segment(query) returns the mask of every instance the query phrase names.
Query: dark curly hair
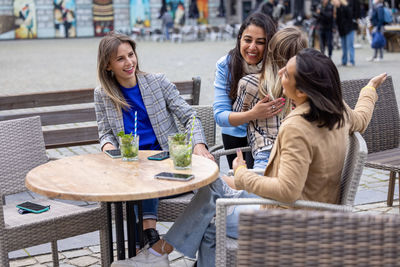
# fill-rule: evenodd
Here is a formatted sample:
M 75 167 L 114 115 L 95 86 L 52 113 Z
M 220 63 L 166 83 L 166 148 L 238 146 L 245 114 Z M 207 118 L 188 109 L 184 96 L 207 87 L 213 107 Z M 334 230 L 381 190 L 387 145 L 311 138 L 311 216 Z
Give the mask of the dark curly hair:
M 229 88 L 227 88 L 227 92 L 232 100 L 236 100 L 237 94 L 237 88 L 239 80 L 243 77 L 243 58 L 240 52 L 240 43 L 242 35 L 244 31 L 248 26 L 253 25 L 257 26 L 263 29 L 266 35 L 266 40 L 265 47 L 263 55 L 263 62 L 266 57 L 268 44 L 270 40 L 275 33 L 277 29 L 276 23 L 268 16 L 260 12 L 256 12 L 248 16 L 242 24 L 239 30 L 237 38 L 236 46 L 228 54 L 230 59 L 228 64 L 229 72 L 227 77 L 229 86 Z M 261 71 L 262 73 L 264 70 L 264 63 Z

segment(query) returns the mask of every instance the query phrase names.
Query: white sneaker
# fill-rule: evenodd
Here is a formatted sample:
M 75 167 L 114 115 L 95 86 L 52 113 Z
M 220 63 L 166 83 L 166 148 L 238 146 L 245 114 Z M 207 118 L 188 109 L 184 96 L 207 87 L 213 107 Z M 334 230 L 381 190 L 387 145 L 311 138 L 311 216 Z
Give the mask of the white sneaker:
M 157 256 L 149 252 L 148 249 L 144 249 L 138 253 L 136 257 L 134 257 L 124 260 L 117 261 L 112 263 L 110 267 L 169 267 L 170 265 L 169 266 L 168 254 L 164 254 L 161 256 Z
M 375 58 L 374 61 L 375 62 L 379 62 L 383 60 L 384 59 L 377 57 L 379 58 Z
M 366 58 L 366 62 L 367 61 L 371 62 L 375 60 L 375 58 L 373 57 L 369 58 Z

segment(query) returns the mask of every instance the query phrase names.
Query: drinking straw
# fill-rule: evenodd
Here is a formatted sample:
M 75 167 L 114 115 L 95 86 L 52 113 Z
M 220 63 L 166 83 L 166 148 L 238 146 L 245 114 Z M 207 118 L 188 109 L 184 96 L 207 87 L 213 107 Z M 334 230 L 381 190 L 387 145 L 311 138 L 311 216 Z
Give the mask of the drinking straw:
M 193 133 L 194 128 L 195 118 L 196 118 L 194 114 L 192 120 L 192 125 L 190 133 L 189 145 L 190 144 L 191 146 Z
M 134 133 L 136 139 L 137 133 L 137 111 L 135 111 L 135 116 L 134 129 Z

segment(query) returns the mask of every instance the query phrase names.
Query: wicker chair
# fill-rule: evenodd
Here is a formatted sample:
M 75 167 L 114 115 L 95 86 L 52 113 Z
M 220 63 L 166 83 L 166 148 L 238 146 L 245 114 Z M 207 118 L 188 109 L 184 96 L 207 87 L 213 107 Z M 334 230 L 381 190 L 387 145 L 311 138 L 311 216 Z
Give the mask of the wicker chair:
M 366 167 L 389 171 L 390 175 L 387 202 L 387 206 L 392 206 L 393 202 L 396 175 L 400 174 L 400 149 L 399 145 L 400 137 L 400 125 L 399 112 L 393 85 L 392 78 L 388 77 L 386 81 L 377 89 L 379 98 L 376 104 L 372 119 L 368 127 L 363 136 L 367 144 L 369 153 L 366 163 Z M 350 80 L 342 82 L 342 89 L 344 98 L 350 107 L 354 108 L 357 101 L 360 89 L 368 83 L 369 79 L 360 79 L 358 80 Z
M 59 266 L 57 244 L 57 240 L 100 230 L 101 253 L 103 266 L 109 266 L 110 256 L 107 247 L 109 240 L 106 233 L 107 229 L 106 210 L 105 205 L 93 205 L 86 207 L 82 207 L 44 198 L 33 202 L 44 205 L 50 205 L 50 211 L 39 214 L 28 214 L 20 215 L 15 207 L 16 203 L 5 203 L 5 196 L 25 191 L 25 177 L 28 171 L 39 165 L 44 164 L 47 160 L 40 119 L 39 117 L 25 118 L 0 122 L 0 134 L 2 142 L 0 142 L 0 266 L 9 266 L 8 252 L 41 244 L 51 242 L 54 266 Z
M 349 136 L 349 140 L 347 152 L 342 172 L 340 188 L 340 196 L 338 205 L 308 201 L 297 201 L 291 204 L 283 203 L 267 199 L 217 199 L 216 216 L 216 266 L 236 266 L 236 256 L 237 244 L 236 240 L 226 237 L 226 216 L 228 207 L 234 205 L 267 204 L 278 204 L 300 208 L 309 208 L 327 210 L 334 210 L 351 211 L 366 158 L 368 153 L 366 145 L 361 135 L 357 132 Z
M 363 214 L 322 211 L 266 210 L 255 212 L 246 211 L 240 214 L 238 247 L 237 260 L 238 266 L 250 266 L 254 267 L 265 266 L 398 266 L 400 261 L 400 254 L 398 250 L 400 243 L 399 227 L 400 223 L 400 217 L 395 215 Z
M 159 204 L 158 213 L 158 217 L 159 221 L 166 221 L 171 222 L 176 220 L 176 219 L 183 211 L 186 208 L 194 194 L 191 192 L 175 197 L 171 198 L 167 198 L 160 200 Z M 197 117 L 201 120 L 204 132 L 209 149 L 210 152 L 212 152 L 219 147 L 215 147 L 216 133 L 216 126 L 215 122 L 213 118 L 213 110 L 212 106 L 206 105 L 202 105 L 198 106 L 192 106 L 197 113 Z M 184 126 L 179 123 L 178 127 L 179 127 L 180 132 L 185 132 Z

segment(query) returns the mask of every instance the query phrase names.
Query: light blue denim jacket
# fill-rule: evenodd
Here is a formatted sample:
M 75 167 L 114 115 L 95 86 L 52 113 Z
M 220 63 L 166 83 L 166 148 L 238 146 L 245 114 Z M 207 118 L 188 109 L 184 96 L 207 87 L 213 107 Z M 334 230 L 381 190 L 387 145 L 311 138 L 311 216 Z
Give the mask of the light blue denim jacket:
M 229 115 L 232 111 L 232 99 L 229 98 L 229 84 L 228 79 L 229 71 L 228 66 L 229 60 L 229 56 L 227 55 L 218 60 L 216 64 L 216 68 L 214 86 L 215 90 L 214 101 L 213 106 L 214 118 L 216 122 L 221 128 L 221 132 L 228 135 L 238 137 L 243 137 L 247 136 L 247 123 L 239 126 L 232 126 L 229 122 Z

